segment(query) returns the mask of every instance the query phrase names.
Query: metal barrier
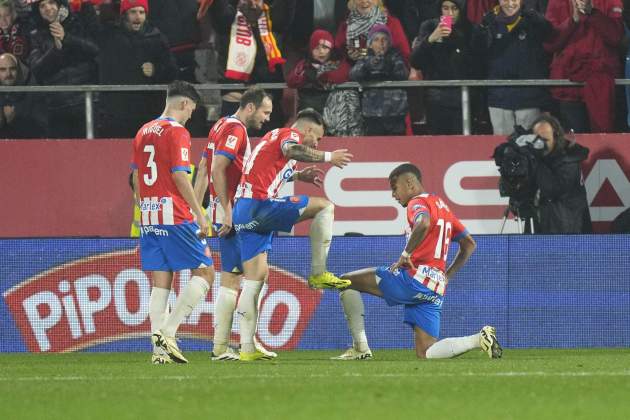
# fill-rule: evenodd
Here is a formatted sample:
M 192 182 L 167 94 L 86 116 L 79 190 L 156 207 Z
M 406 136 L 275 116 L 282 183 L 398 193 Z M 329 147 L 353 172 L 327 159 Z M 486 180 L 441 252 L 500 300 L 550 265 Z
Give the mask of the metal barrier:
M 360 84 L 355 82 L 351 82 L 335 85 L 336 89 L 394 88 L 457 87 L 461 87 L 463 135 L 471 135 L 470 102 L 470 87 L 525 86 L 581 86 L 585 84 L 563 79 L 531 79 L 529 80 L 433 80 L 411 81 L 396 81 Z M 165 91 L 168 85 L 78 85 L 70 86 L 64 85 L 62 86 L 0 86 L 0 93 L 11 92 L 30 92 L 34 93 L 51 92 L 85 92 L 85 106 L 86 138 L 94 139 L 93 92 L 100 92 Z M 201 91 L 234 90 L 246 90 L 250 85 L 240 84 L 197 84 L 196 88 Z M 260 88 L 271 90 L 288 88 L 286 83 L 259 83 Z M 630 79 L 615 79 L 615 85 L 630 85 Z

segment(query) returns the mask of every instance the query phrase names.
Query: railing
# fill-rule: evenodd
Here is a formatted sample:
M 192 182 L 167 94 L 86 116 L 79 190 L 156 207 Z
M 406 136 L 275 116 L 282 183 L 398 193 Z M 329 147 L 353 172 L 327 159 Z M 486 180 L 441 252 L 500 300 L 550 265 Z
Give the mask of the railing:
M 351 82 L 335 85 L 336 89 L 394 88 L 457 87 L 461 88 L 463 135 L 471 135 L 470 102 L 470 87 L 489 87 L 506 86 L 515 87 L 524 86 L 528 87 L 537 86 L 583 86 L 583 84 L 567 80 L 549 79 L 544 80 L 534 79 L 530 80 L 447 80 L 397 81 L 359 84 L 355 82 Z M 94 139 L 93 92 L 166 91 L 166 85 L 81 85 L 65 86 L 0 86 L 0 93 L 11 92 L 29 92 L 33 93 L 52 92 L 84 92 L 85 101 L 86 138 Z M 201 91 L 209 91 L 226 90 L 230 91 L 247 89 L 248 85 L 240 84 L 200 84 L 194 86 Z M 286 83 L 259 83 L 260 88 L 271 90 L 288 88 Z M 630 79 L 615 79 L 615 85 L 630 85 Z

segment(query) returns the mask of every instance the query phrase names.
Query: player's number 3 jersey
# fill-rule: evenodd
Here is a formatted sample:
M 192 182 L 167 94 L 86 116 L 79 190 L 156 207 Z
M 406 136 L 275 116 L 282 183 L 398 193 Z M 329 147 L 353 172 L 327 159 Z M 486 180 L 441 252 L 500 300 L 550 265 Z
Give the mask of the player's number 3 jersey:
M 140 225 L 173 225 L 193 221 L 193 216 L 187 203 L 179 191 L 171 175 L 174 171 L 185 171 L 190 173 L 190 148 L 191 144 L 189 132 L 181 125 L 172 119 L 163 117 L 145 124 L 138 132 L 133 142 L 133 154 L 131 167 L 138 170 L 138 181 L 141 216 Z
M 287 180 L 291 178 L 296 168 L 296 161 L 285 157 L 283 150 L 289 145 L 302 143 L 302 136 L 297 130 L 290 128 L 282 128 L 273 130 L 265 135 L 256 146 L 247 160 L 244 167 L 240 185 L 236 197 L 251 198 L 262 200 L 276 198 L 280 189 Z
M 407 205 L 407 236 L 409 236 L 412 230 L 422 217 L 429 217 L 429 231 L 422 242 L 411 254 L 411 260 L 415 267 L 426 266 L 436 268 L 444 272 L 448 254 L 449 246 L 452 240 L 458 240 L 469 233 L 466 229 L 439 196 L 431 194 L 421 194 L 411 199 Z M 415 270 L 410 270 L 411 275 L 415 275 Z

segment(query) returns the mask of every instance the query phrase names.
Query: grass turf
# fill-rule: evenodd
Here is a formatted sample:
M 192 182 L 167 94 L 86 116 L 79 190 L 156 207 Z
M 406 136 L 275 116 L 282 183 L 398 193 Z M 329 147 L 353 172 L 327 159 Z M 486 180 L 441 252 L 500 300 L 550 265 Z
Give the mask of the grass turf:
M 196 419 L 379 419 L 392 420 L 405 418 L 442 419 L 629 419 L 630 414 L 630 349 L 506 350 L 502 360 L 490 360 L 477 351 L 453 360 L 416 361 L 411 351 L 376 351 L 374 360 L 346 362 L 327 360 L 338 353 L 319 351 L 282 352 L 276 362 L 210 362 L 206 353 L 187 353 L 191 364 L 154 366 L 148 362 L 149 355 L 138 353 L 0 354 L 0 418 L 5 419 Z

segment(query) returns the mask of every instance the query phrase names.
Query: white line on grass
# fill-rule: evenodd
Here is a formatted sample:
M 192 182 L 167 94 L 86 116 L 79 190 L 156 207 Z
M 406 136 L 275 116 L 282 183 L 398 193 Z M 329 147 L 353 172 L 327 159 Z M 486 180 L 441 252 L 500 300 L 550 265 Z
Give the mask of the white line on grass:
M 630 370 L 623 371 L 571 372 L 520 371 L 493 372 L 431 373 L 426 376 L 435 377 L 621 377 L 630 376 Z M 11 377 L 0 377 L 0 382 L 22 381 L 29 382 L 74 381 L 116 381 L 129 380 L 144 381 L 167 380 L 172 381 L 195 380 L 208 378 L 186 375 L 166 375 L 164 376 L 98 376 L 94 377 L 82 376 L 33 376 Z M 419 377 L 425 375 L 409 373 L 390 373 L 376 374 L 348 373 L 341 375 L 332 371 L 330 374 L 311 374 L 302 376 L 306 378 L 322 378 L 334 376 L 365 378 L 390 378 Z M 242 375 L 221 375 L 219 379 L 278 379 L 295 378 L 294 374 L 246 374 Z

